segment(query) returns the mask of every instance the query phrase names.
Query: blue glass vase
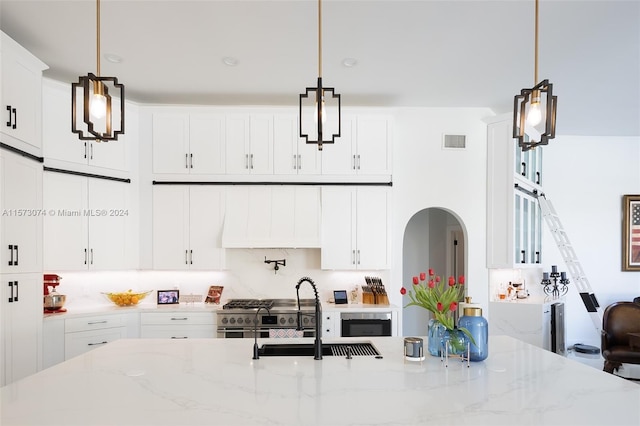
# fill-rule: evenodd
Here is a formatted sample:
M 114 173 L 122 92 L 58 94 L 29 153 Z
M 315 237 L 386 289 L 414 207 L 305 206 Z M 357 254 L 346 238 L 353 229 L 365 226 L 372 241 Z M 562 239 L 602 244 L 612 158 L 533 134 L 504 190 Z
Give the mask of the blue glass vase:
M 456 328 L 452 330 L 448 330 L 442 323 L 435 319 L 430 319 L 428 326 L 428 351 L 431 356 L 444 356 L 446 352 L 450 355 L 462 355 L 466 354 L 467 346 L 464 333 L 460 330 Z M 445 351 L 445 343 L 448 347 L 449 350 Z
M 467 356 L 468 345 L 467 338 L 464 332 L 457 328 L 455 328 L 450 330 L 446 328 L 443 335 L 441 345 L 441 351 L 445 351 L 445 344 L 447 345 L 447 349 L 446 353 L 450 356 Z
M 442 323 L 435 319 L 430 319 L 428 326 L 428 351 L 430 355 L 435 356 L 441 356 L 442 354 L 441 350 L 444 333 L 446 329 Z
M 463 314 L 459 321 L 459 327 L 463 327 L 468 330 L 474 341 L 471 341 L 465 334 L 465 338 L 470 344 L 470 353 L 469 355 L 470 361 L 484 361 L 488 356 L 488 325 L 487 320 L 483 317 L 481 308 L 477 307 L 464 307 Z

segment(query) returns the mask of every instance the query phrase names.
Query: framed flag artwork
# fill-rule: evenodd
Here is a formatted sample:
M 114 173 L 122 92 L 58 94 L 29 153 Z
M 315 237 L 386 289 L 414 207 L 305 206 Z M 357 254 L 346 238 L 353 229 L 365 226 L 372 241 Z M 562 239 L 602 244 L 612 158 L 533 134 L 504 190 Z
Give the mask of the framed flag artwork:
M 622 251 L 622 271 L 640 271 L 640 195 L 623 195 L 623 221 L 622 242 L 623 246 Z

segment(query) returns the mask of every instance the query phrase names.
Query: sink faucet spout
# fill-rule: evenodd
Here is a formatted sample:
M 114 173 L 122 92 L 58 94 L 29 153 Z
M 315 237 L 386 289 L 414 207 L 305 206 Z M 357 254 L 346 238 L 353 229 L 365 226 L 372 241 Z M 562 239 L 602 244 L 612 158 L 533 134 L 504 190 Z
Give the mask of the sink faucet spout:
M 308 277 L 303 277 L 298 282 L 296 286 L 297 304 L 298 309 L 297 314 L 297 326 L 300 331 L 302 328 L 301 314 L 300 304 L 299 289 L 302 283 L 305 282 L 309 283 L 313 288 L 315 296 L 315 330 L 314 353 L 314 359 L 318 360 L 322 360 L 322 352 L 321 329 L 322 331 L 321 321 L 322 317 L 320 300 L 316 286 L 312 279 Z
M 261 309 L 265 309 L 267 312 L 269 316 L 271 314 L 270 313 L 269 309 L 265 306 L 259 306 L 255 314 L 254 321 L 254 337 L 255 339 L 253 349 L 253 359 L 259 359 L 259 350 L 257 342 L 257 338 L 258 334 L 257 332 L 258 320 L 258 315 Z

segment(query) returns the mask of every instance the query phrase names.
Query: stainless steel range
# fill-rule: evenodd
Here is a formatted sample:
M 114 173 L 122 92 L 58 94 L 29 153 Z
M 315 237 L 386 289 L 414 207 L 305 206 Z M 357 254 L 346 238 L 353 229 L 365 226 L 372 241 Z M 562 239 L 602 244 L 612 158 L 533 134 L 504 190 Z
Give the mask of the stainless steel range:
M 297 328 L 297 299 L 230 299 L 217 314 L 217 338 L 255 338 L 255 328 L 259 338 L 269 338 L 269 330 L 286 329 L 293 330 Z M 315 336 L 314 299 L 301 299 L 300 304 L 302 329 L 303 337 L 311 337 Z

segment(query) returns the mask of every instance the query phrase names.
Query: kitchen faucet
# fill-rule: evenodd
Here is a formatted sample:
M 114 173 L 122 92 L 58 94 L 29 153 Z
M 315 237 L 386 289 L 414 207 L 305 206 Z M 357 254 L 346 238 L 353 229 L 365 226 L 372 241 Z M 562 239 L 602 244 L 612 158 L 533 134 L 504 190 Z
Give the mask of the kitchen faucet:
M 259 350 L 257 342 L 257 333 L 258 317 L 258 313 L 259 313 L 261 309 L 263 309 L 267 310 L 268 315 L 270 315 L 270 313 L 269 309 L 265 306 L 259 306 L 255 314 L 254 323 L 254 336 L 255 340 L 253 350 L 253 359 L 259 359 Z
M 316 284 L 308 277 L 303 277 L 298 282 L 296 286 L 297 304 L 298 311 L 297 312 L 297 330 L 302 330 L 302 322 L 301 318 L 302 316 L 300 305 L 299 288 L 303 282 L 308 282 L 313 288 L 315 295 L 315 331 L 314 354 L 314 359 L 318 360 L 322 359 L 321 322 L 321 307 Z

